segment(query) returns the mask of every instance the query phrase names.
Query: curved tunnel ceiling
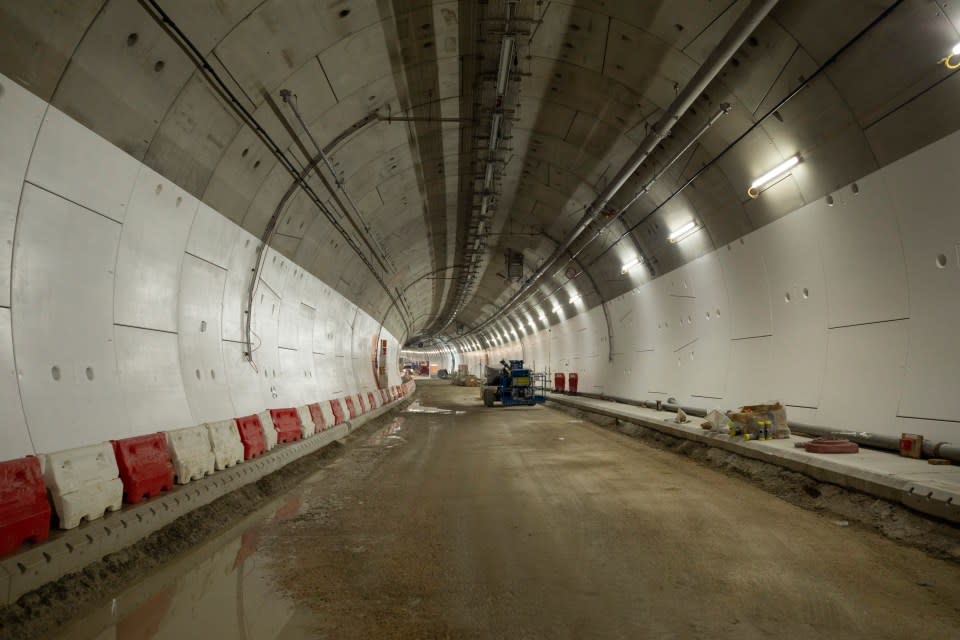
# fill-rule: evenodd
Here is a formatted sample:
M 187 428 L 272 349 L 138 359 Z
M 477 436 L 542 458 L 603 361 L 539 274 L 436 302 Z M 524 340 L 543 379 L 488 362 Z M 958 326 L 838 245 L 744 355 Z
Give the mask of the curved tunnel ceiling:
M 0 5 L 0 70 L 201 199 L 306 268 L 407 339 L 457 336 L 488 320 L 521 284 L 507 278 L 504 254 L 520 251 L 527 277 L 556 249 L 749 3 L 712 0 L 581 0 L 460 2 L 256 0 L 53 0 Z M 603 218 L 575 246 L 576 261 L 560 260 L 530 299 L 535 302 L 564 285 L 592 306 L 731 241 L 960 128 L 960 112 L 942 108 L 960 95 L 958 79 L 939 61 L 959 39 L 960 10 L 924 0 L 783 1 L 761 24 L 611 204 L 608 213 L 621 216 L 597 237 Z M 725 102 L 731 108 L 625 213 L 622 206 Z M 754 200 L 745 193 L 752 179 L 798 152 L 804 162 Z M 493 166 L 487 222 L 479 240 L 476 228 L 488 162 Z M 703 227 L 682 245 L 668 242 L 669 231 L 693 219 Z M 514 38 L 503 95 L 497 88 L 504 35 Z M 491 117 L 503 116 L 497 151 L 490 152 Z M 647 267 L 623 276 L 620 265 L 639 255 Z M 800 87 L 804 87 L 780 109 L 771 109 Z M 676 197 L 670 196 L 696 174 L 696 179 Z

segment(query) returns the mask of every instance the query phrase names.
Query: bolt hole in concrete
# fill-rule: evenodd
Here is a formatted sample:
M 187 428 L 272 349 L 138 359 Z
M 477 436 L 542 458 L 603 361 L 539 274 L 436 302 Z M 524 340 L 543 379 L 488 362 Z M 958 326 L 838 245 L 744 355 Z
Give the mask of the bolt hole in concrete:
M 938 268 L 944 269 L 947 265 L 947 258 L 945 254 L 939 254 L 936 259 L 936 263 Z
M 59 367 L 54 365 L 51 369 L 51 375 L 54 381 L 59 381 L 61 377 L 61 371 Z

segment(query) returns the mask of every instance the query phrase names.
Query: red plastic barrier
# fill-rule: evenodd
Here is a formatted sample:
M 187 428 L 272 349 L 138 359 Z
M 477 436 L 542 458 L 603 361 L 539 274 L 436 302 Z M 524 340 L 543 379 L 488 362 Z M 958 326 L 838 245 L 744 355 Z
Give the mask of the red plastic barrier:
M 385 389 L 380 389 L 379 391 L 381 399 L 381 406 L 389 403 L 390 401 L 387 390 Z
M 568 373 L 569 385 L 569 389 L 571 394 L 576 394 L 578 390 L 578 373 Z
M 18 459 L 0 462 L 0 556 L 16 550 L 23 542 L 30 540 L 38 542 L 48 539 L 51 511 L 47 498 L 39 461 L 34 455 Z
M 325 422 L 319 403 L 312 403 L 307 406 L 315 426 L 315 433 L 319 433 L 327 428 Z
M 367 399 L 370 410 L 377 408 L 377 403 L 376 403 L 374 394 L 371 392 L 367 392 Z
M 345 423 L 345 417 L 342 406 L 338 399 L 333 399 L 329 401 L 331 406 L 335 421 L 333 426 L 339 425 Z
M 280 409 L 271 409 L 270 414 L 277 432 L 277 443 L 282 443 L 295 441 L 302 439 L 302 424 L 298 415 L 296 408 L 282 408 Z
M 258 415 L 253 414 L 235 419 L 244 451 L 244 460 L 253 459 L 265 453 L 266 447 L 265 438 L 262 425 Z
M 564 373 L 554 373 L 554 392 L 561 392 L 565 391 L 565 377 Z
M 360 415 L 367 413 L 367 407 L 363 398 L 362 394 L 357 394 L 357 398 L 360 409 Z
M 123 486 L 124 501 L 133 504 L 139 503 L 144 497 L 150 498 L 166 490 L 171 490 L 174 485 L 174 470 L 164 433 L 153 434 L 111 441 Z
M 347 408 L 348 414 L 350 419 L 355 419 L 358 415 L 354 401 L 354 398 L 351 396 L 347 396 L 344 398 Z

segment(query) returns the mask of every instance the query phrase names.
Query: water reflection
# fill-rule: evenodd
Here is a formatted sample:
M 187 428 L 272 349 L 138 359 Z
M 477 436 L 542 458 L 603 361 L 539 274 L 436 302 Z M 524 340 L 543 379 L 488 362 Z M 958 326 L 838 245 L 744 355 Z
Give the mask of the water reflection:
M 402 417 L 396 417 L 387 426 L 371 435 L 366 442 L 366 446 L 379 447 L 389 449 L 405 443 L 405 438 L 401 435 L 404 428 L 405 419 Z
M 61 640 L 185 640 L 207 638 L 232 638 L 252 640 L 274 640 L 283 633 L 294 612 L 295 606 L 283 598 L 272 585 L 269 563 L 259 549 L 263 514 L 252 517 L 207 543 L 183 555 L 118 595 L 89 609 L 87 617 L 71 622 L 56 639 Z M 295 517 L 302 504 L 297 496 L 272 507 L 271 519 L 280 521 Z
M 447 414 L 462 415 L 467 411 L 446 409 L 422 405 L 419 400 L 414 400 L 404 411 L 404 413 L 425 414 L 438 414 L 445 415 Z

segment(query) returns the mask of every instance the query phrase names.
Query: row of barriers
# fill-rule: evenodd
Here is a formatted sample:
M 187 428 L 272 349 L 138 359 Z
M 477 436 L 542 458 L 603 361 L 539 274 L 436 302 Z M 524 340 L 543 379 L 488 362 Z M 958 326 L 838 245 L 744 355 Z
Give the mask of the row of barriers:
M 569 393 L 575 395 L 578 391 L 578 374 L 574 372 L 570 372 L 566 377 L 564 373 L 554 373 L 554 392 L 561 393 L 566 392 L 566 381 L 569 380 Z
M 407 396 L 414 388 L 413 381 L 402 384 L 297 407 L 269 409 L 256 414 L 185 428 L 121 439 L 68 450 L 0 462 L 0 556 L 13 552 L 27 542 L 40 542 L 48 539 L 54 512 L 59 529 L 74 529 L 83 522 L 100 518 L 107 512 L 119 510 L 123 503 L 135 504 L 187 483 L 260 456 L 280 444 L 297 441 L 329 429 Z

